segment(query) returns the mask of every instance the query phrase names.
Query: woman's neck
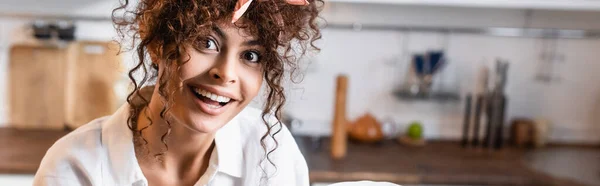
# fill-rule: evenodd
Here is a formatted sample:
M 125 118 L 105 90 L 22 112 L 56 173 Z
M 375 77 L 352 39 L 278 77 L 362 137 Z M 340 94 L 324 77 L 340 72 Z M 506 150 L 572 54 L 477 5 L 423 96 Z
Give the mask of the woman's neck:
M 208 164 L 212 150 L 214 147 L 214 133 L 200 133 L 190 130 L 183 124 L 179 123 L 174 119 L 169 119 L 170 125 L 166 122 L 166 118 L 161 118 L 160 113 L 163 108 L 163 104 L 159 95 L 155 93 L 151 96 L 150 104 L 140 112 L 137 121 L 137 125 L 138 129 L 147 127 L 141 134 L 144 139 L 148 142 L 144 148 L 148 149 L 150 157 L 154 157 L 155 154 L 165 153 L 159 158 L 163 161 L 154 162 L 152 167 L 157 166 L 164 169 L 169 172 L 176 171 L 179 176 L 185 176 L 181 174 L 198 173 L 203 174 L 208 166 Z M 170 130 L 169 134 L 164 137 L 164 143 L 162 137 Z M 150 119 L 152 122 L 150 125 Z

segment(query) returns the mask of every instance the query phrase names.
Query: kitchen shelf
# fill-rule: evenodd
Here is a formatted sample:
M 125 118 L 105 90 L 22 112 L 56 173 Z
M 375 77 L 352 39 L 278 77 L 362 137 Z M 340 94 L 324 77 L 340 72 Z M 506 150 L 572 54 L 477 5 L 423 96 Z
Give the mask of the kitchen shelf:
M 30 19 L 53 20 L 60 20 L 83 21 L 98 21 L 96 22 L 112 21 L 112 17 L 102 16 L 89 15 L 85 15 L 77 14 L 79 15 L 71 14 L 61 14 L 39 13 L 30 13 L 8 12 L 0 12 L 0 18 L 2 17 L 20 19 Z
M 522 9 L 534 9 L 557 10 L 568 10 L 591 11 L 600 11 L 600 0 L 328 0 L 328 2 L 353 3 L 383 4 L 402 5 L 440 6 L 457 7 L 486 8 L 499 8 Z
M 405 101 L 425 101 L 446 102 L 456 102 L 460 101 L 460 97 L 458 93 L 446 92 L 432 92 L 428 95 L 421 95 L 415 94 L 411 92 L 408 90 L 398 90 L 393 92 L 394 96 L 400 100 Z
M 352 30 L 359 31 L 365 30 L 388 31 L 413 32 L 427 32 L 451 34 L 462 34 L 485 35 L 501 37 L 512 37 L 535 38 L 549 38 L 572 39 L 596 39 L 600 38 L 600 30 L 586 30 L 564 29 L 540 28 L 521 28 L 499 27 L 442 27 L 422 26 L 400 25 L 385 25 L 363 24 L 358 23 L 350 24 L 328 23 L 325 28 L 330 29 Z

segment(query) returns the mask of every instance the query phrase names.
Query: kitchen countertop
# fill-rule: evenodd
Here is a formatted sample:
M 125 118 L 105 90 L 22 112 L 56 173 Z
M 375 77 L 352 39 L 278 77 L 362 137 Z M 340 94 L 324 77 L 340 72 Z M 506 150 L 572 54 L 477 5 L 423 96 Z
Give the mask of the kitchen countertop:
M 306 158 L 310 172 L 311 182 L 332 182 L 364 180 L 386 181 L 401 184 L 432 184 L 455 185 L 505 185 L 541 186 L 590 185 L 589 178 L 561 176 L 552 175 L 532 168 L 531 164 L 544 165 L 549 168 L 557 162 L 552 160 L 568 158 L 588 158 L 583 160 L 596 167 L 600 162 L 600 156 L 590 156 L 590 152 L 600 155 L 600 148 L 567 146 L 551 146 L 537 150 L 529 150 L 510 148 L 506 148 L 499 151 L 490 151 L 479 149 L 464 149 L 460 147 L 459 142 L 445 141 L 430 141 L 424 148 L 403 146 L 391 140 L 375 144 L 361 144 L 349 142 L 347 154 L 343 160 L 332 160 L 329 156 L 329 139 L 323 139 L 319 148 L 310 145 L 314 139 L 300 136 L 297 140 Z M 560 166 L 564 171 L 581 169 L 577 164 L 570 164 L 562 162 Z M 600 175 L 595 170 L 596 179 L 600 180 Z M 587 152 L 588 156 L 583 156 L 582 152 Z M 552 151 L 552 153 L 541 153 L 544 151 Z M 568 150 L 570 153 L 560 153 Z M 587 170 L 578 170 L 579 173 Z M 594 185 L 600 185 L 599 181 Z
M 22 130 L 11 128 L 0 128 L 0 174 L 34 174 L 39 166 L 40 163 L 48 148 L 57 140 L 68 133 L 67 131 L 47 130 Z
M 334 182 L 358 180 L 388 181 L 401 184 L 490 185 L 541 185 L 545 186 L 558 185 L 565 185 L 574 186 L 595 184 L 589 180 L 599 179 L 598 170 L 581 170 L 600 165 L 600 148 L 565 146 L 551 146 L 538 150 L 504 149 L 500 151 L 493 152 L 471 149 L 462 149 L 457 142 L 441 141 L 434 141 L 421 148 L 415 148 L 402 146 L 392 141 L 387 141 L 373 145 L 349 143 L 347 156 L 344 160 L 335 161 L 329 158 L 329 139 L 322 139 L 320 147 L 314 148 L 311 144 L 312 138 L 300 137 L 297 141 L 307 161 L 310 171 L 310 178 L 312 182 Z M 68 133 L 67 131 L 45 130 L 21 130 L 9 128 L 0 128 L 0 174 L 34 174 L 47 149 L 58 139 Z M 548 168 L 555 168 L 559 165 L 564 173 L 572 169 L 582 172 L 593 172 L 594 178 L 590 179 L 588 174 L 581 177 L 575 175 L 557 176 L 536 170 Z M 560 159 L 575 159 L 593 166 L 581 166 L 581 163 L 566 163 Z

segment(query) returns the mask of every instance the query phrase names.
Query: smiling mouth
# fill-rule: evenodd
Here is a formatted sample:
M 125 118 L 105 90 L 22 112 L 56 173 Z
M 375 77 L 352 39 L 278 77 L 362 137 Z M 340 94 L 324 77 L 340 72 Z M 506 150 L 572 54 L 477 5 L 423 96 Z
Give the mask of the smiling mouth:
M 222 96 L 217 94 L 200 88 L 192 87 L 190 85 L 190 89 L 194 96 L 203 102 L 209 107 L 212 109 L 217 109 L 225 106 L 230 103 L 236 100 L 234 100 L 228 97 Z

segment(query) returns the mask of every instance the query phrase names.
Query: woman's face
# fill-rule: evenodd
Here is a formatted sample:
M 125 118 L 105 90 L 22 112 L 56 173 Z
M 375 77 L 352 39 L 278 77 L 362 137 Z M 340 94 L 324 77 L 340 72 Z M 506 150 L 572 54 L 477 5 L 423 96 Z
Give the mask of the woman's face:
M 169 83 L 173 85 L 179 85 L 173 94 L 174 104 L 171 108 L 171 116 L 179 123 L 194 131 L 209 133 L 214 132 L 223 126 L 245 108 L 258 93 L 262 83 L 261 57 L 265 49 L 258 45 L 256 38 L 229 23 L 224 23 L 214 27 L 209 35 L 202 41 L 186 47 L 186 51 L 189 55 L 189 61 L 181 66 L 179 73 L 181 79 L 173 78 Z M 185 61 L 187 56 L 183 55 Z

